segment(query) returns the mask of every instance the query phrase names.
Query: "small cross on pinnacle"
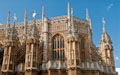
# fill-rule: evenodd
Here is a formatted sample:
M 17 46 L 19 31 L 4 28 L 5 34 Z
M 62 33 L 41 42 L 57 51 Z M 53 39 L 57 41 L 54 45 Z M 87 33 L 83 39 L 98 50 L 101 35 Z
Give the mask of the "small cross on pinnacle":
M 103 25 L 107 24 L 106 23 L 103 17 L 102 19 Z
M 105 22 L 104 18 L 102 18 L 103 26 L 103 33 L 105 33 L 106 32 L 105 25 L 106 22 Z

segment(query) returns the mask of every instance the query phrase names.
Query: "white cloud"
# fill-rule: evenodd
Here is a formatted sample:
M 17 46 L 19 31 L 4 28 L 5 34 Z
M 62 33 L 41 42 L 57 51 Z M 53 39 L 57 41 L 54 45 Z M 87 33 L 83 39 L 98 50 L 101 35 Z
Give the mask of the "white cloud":
M 119 57 L 115 57 L 115 60 L 119 60 Z
M 107 10 L 110 10 L 113 6 L 115 4 L 111 3 L 112 4 L 108 5 Z

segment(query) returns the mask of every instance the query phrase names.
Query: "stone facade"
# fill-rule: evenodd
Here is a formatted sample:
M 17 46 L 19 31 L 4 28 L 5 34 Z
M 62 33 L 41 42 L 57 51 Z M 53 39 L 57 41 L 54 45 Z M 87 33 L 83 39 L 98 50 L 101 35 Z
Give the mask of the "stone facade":
M 73 13 L 69 13 L 74 11 L 72 9 L 70 12 L 70 5 L 68 2 L 68 15 L 64 16 L 61 16 L 50 18 L 45 17 L 44 8 L 43 6 L 42 15 L 42 19 L 40 20 L 27 21 L 27 8 L 25 11 L 25 15 L 24 22 L 20 23 L 17 23 L 13 22 L 13 24 L 9 24 L 10 13 L 9 12 L 8 17 L 7 24 L 0 27 L 0 71 L 1 69 L 0 75 L 58 75 L 109 75 L 117 75 L 117 73 L 115 70 L 112 42 L 109 35 L 107 33 L 105 29 L 105 26 L 103 26 L 103 33 L 101 37 L 101 43 L 100 41 L 101 49 L 101 50 L 98 49 L 93 42 L 92 35 L 92 30 L 91 19 L 89 18 L 88 9 L 86 9 L 86 20 L 78 18 L 73 16 Z M 105 22 L 103 18 L 103 25 L 105 25 Z

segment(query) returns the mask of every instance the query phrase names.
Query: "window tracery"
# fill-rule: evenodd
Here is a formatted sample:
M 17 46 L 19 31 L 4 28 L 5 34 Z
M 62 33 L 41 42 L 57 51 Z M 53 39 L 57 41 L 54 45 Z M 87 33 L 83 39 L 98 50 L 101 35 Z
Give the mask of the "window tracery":
M 64 59 L 65 55 L 64 46 L 64 40 L 62 36 L 58 34 L 57 35 L 53 37 L 52 46 L 52 51 L 53 49 L 52 55 L 53 53 L 53 59 Z

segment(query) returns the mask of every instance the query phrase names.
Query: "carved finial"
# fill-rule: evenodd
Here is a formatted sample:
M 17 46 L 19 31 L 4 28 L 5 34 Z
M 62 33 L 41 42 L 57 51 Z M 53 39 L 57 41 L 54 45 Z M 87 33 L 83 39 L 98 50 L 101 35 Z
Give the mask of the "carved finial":
M 70 19 L 70 3 L 68 1 L 68 19 Z
M 16 19 L 17 21 L 16 13 L 15 12 L 13 17 L 14 19 L 14 23 Z
M 88 8 L 86 8 L 86 20 L 89 21 L 89 17 Z
M 106 22 L 105 22 L 104 18 L 102 18 L 103 26 L 103 33 L 106 32 L 105 26 Z
M 35 20 L 36 14 L 36 10 L 34 10 L 34 12 L 32 16 Z

